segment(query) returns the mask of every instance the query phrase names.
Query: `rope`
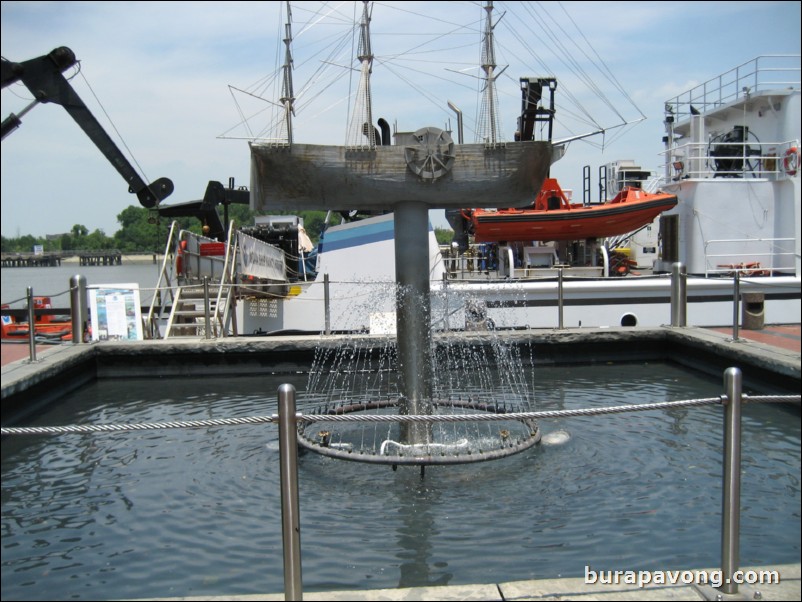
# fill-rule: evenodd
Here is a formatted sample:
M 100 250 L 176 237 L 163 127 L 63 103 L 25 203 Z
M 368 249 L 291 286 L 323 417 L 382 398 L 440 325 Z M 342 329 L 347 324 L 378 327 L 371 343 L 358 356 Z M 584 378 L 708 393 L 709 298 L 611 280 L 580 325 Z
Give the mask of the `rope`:
M 430 415 L 359 415 L 353 414 L 331 415 L 310 415 L 296 414 L 296 421 L 309 423 L 320 422 L 413 422 L 508 421 L 512 420 L 523 421 L 553 418 L 587 416 L 710 405 L 728 402 L 725 395 L 720 397 L 695 399 L 632 405 L 570 410 L 554 410 L 500 414 Z M 0 435 L 31 435 L 76 434 L 181 428 L 197 428 L 278 422 L 278 415 L 235 418 L 228 418 L 170 422 L 108 425 L 77 425 L 33 427 L 3 427 L 0 431 Z M 802 395 L 779 395 L 751 396 L 743 395 L 743 402 L 763 402 L 800 403 Z
M 67 289 L 60 292 L 49 294 L 39 294 L 33 295 L 36 297 L 44 296 L 52 298 L 61 296 L 70 293 L 72 289 Z M 25 297 L 2 303 L 3 305 L 7 305 L 11 306 L 17 303 L 26 302 L 28 299 L 27 294 Z
M 220 426 L 269 423 L 275 420 L 270 416 L 256 416 L 252 417 L 212 419 L 190 421 L 182 421 L 159 423 L 114 424 L 104 425 L 77 425 L 34 427 L 3 427 L 0 431 L 1 435 L 44 435 L 131 431 L 144 430 L 153 430 L 179 428 L 198 428 Z
M 302 415 L 296 418 L 300 422 L 346 422 L 350 421 L 361 422 L 393 422 L 412 423 L 416 422 L 505 421 L 513 421 L 536 420 L 546 418 L 554 418 L 601 415 L 607 414 L 708 405 L 722 403 L 722 398 L 708 398 L 646 404 L 616 406 L 601 408 L 566 410 L 550 410 L 534 412 L 510 412 L 502 414 L 489 413 L 485 414 L 419 415 L 358 415 L 352 414 L 330 415 Z

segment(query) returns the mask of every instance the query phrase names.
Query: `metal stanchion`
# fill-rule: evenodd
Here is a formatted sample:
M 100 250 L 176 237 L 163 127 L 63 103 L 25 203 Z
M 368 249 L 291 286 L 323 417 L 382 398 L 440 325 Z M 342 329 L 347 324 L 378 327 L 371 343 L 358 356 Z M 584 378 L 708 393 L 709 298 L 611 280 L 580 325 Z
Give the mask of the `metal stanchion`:
M 443 273 L 443 289 L 444 309 L 444 313 L 443 328 L 444 332 L 450 332 L 450 317 L 448 297 L 449 296 L 448 289 L 448 284 L 449 274 L 447 271 Z
M 727 399 L 725 415 L 723 489 L 722 514 L 722 560 L 723 584 L 719 589 L 725 594 L 738 594 L 738 584 L 732 579 L 739 566 L 740 506 L 741 432 L 742 373 L 738 368 L 728 368 L 724 374 L 724 382 Z
M 285 600 L 303 600 L 301 565 L 299 497 L 298 490 L 297 455 L 297 432 L 295 386 L 283 383 L 278 390 L 278 418 L 280 461 L 280 480 L 284 573 Z
M 563 268 L 559 268 L 558 271 L 558 329 L 564 329 L 564 311 L 563 313 L 564 305 L 563 276 Z
M 31 363 L 36 361 L 35 330 L 35 323 L 34 300 L 32 287 L 27 287 L 28 320 L 29 328 L 29 354 Z
M 70 280 L 71 326 L 73 344 L 79 344 L 84 342 L 84 334 L 88 316 L 87 307 L 86 287 L 87 283 L 86 278 L 81 275 L 74 275 Z
M 325 334 L 331 334 L 330 307 L 329 275 L 324 273 L 324 310 L 325 330 Z
M 739 338 L 739 324 L 740 302 L 740 281 L 739 272 L 736 268 L 734 279 L 733 302 L 734 309 L 733 310 L 733 341 L 737 341 Z
M 203 280 L 204 306 L 205 334 L 206 339 L 211 339 L 211 324 L 210 311 L 209 288 L 209 277 L 204 275 Z
M 672 264 L 671 282 L 671 327 L 685 327 L 687 320 L 687 310 L 686 267 L 681 263 L 677 262 Z

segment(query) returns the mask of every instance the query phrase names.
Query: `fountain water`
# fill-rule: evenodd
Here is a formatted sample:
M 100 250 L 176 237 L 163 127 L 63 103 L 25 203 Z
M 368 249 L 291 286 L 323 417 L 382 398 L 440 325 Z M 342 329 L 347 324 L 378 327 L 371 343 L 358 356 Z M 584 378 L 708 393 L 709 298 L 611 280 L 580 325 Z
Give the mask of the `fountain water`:
M 489 198 L 504 199 L 509 206 L 528 204 L 542 185 L 553 157 L 551 142 L 531 139 L 502 143 L 498 127 L 493 40 L 492 2 L 487 2 L 482 61 L 484 97 L 477 144 L 454 144 L 450 132 L 427 126 L 412 133 L 395 132 L 395 144 L 389 145 L 389 131 L 381 137 L 373 124 L 370 79 L 373 61 L 369 31 L 371 15 L 366 1 L 361 22 L 358 55 L 361 75 L 348 130 L 348 147 L 301 145 L 292 142 L 290 115 L 293 101 L 290 86 L 285 86 L 287 146 L 252 144 L 252 209 L 324 209 L 368 211 L 393 210 L 395 219 L 396 317 L 397 348 L 394 356 L 400 374 L 396 391 L 383 400 L 344 401 L 331 411 L 325 403 L 320 411 L 353 412 L 373 409 L 423 417 L 457 405 L 435 395 L 436 370 L 434 366 L 428 255 L 428 209 L 482 207 Z M 305 434 L 306 445 L 318 451 L 354 459 L 421 464 L 474 460 L 488 455 L 467 450 L 462 438 L 452 441 L 441 440 L 429 422 L 412 422 L 401 425 L 396 437 L 366 454 L 356 453 L 363 448 L 347 436 L 335 446 L 328 426 L 315 435 Z M 517 451 L 533 444 L 539 435 L 533 424 L 505 425 L 493 457 L 503 450 Z M 471 411 L 499 411 L 497 401 L 476 403 L 462 400 L 458 407 Z M 525 120 L 532 92 L 524 89 L 521 120 Z
M 434 415 L 524 412 L 533 411 L 533 393 L 527 379 L 534 366 L 533 350 L 529 342 L 519 345 L 506 343 L 492 331 L 465 333 L 433 332 L 428 327 L 425 332 L 427 365 L 419 368 L 427 375 L 425 383 L 419 378 L 408 385 L 404 371 L 396 368 L 402 365 L 401 341 L 389 335 L 382 338 L 350 336 L 347 344 L 337 348 L 319 348 L 300 405 L 305 415 L 319 418 L 312 423 L 305 422 L 300 432 L 301 444 L 308 449 L 337 458 L 389 464 L 446 464 L 472 462 L 510 455 L 536 444 L 540 435 L 536 422 L 512 420 L 428 422 L 424 421 L 411 423 L 418 431 L 402 428 L 405 423 L 345 422 L 330 417 L 353 413 Z M 428 307 L 427 300 L 406 290 L 395 293 L 409 308 Z M 413 405 L 405 394 L 413 389 L 418 393 Z M 399 285 L 387 284 L 386 289 L 399 290 Z

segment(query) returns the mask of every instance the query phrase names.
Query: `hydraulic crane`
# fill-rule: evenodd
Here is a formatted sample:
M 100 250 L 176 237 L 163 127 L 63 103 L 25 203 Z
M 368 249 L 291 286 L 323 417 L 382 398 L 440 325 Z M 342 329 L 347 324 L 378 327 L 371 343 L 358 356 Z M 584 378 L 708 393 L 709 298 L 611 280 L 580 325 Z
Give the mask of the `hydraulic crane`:
M 149 184 L 144 181 L 109 136 L 62 73 L 77 64 L 75 54 L 68 47 L 59 47 L 46 55 L 19 63 L 9 61 L 3 58 L 1 67 L 2 89 L 20 80 L 33 95 L 34 101 L 17 114 L 12 113 L 2 123 L 2 140 L 20 126 L 22 116 L 39 103 L 52 103 L 61 105 L 76 122 L 128 184 L 130 193 L 134 193 L 143 207 L 157 209 L 161 215 L 172 217 L 187 216 L 197 217 L 208 228 L 208 235 L 222 241 L 225 237 L 225 229 L 216 210 L 217 205 L 222 204 L 225 209 L 232 203 L 249 204 L 249 191 L 225 187 L 218 181 L 209 181 L 203 199 L 169 206 L 160 206 L 160 202 L 169 196 L 174 190 L 173 182 L 167 178 L 160 178 Z

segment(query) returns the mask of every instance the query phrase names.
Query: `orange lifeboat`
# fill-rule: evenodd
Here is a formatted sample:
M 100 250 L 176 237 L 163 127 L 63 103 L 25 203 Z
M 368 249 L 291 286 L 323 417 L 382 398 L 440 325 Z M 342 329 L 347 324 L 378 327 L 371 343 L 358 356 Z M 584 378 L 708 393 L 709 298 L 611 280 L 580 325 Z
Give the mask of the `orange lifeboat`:
M 55 316 L 50 314 L 38 315 L 34 327 L 34 336 L 39 341 L 48 342 L 71 341 L 72 337 L 71 321 L 69 317 Z M 2 328 L 1 333 L 3 341 L 21 341 L 29 339 L 30 327 L 28 322 L 19 322 L 13 316 L 6 315 L 2 317 Z M 33 298 L 34 311 L 52 308 L 50 297 L 39 296 Z M 8 309 L 8 305 L 3 305 L 2 309 Z
M 639 188 L 629 187 L 623 189 L 612 201 L 593 205 L 573 204 L 567 198 L 556 179 L 548 178 L 544 182 L 532 208 L 479 209 L 465 210 L 461 213 L 469 223 L 469 231 L 477 242 L 543 241 L 578 240 L 590 238 L 603 238 L 625 234 L 636 230 L 650 223 L 661 213 L 676 206 L 678 197 L 665 193 L 648 193 Z

